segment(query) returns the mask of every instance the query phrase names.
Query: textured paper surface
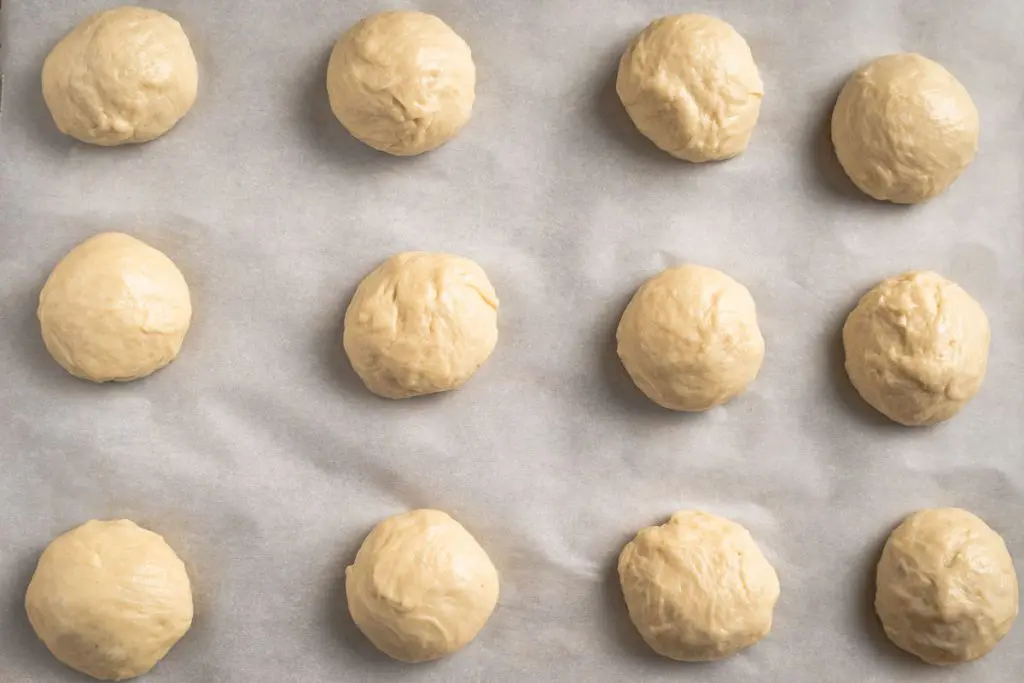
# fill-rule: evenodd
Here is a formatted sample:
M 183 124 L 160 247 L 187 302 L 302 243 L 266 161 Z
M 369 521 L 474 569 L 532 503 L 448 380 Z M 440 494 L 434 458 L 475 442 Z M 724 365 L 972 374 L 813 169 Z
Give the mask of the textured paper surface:
M 1024 288 L 1022 280 L 1024 4 L 1017 2 L 607 2 L 423 2 L 470 42 L 479 69 L 478 99 L 471 124 L 450 145 L 420 158 L 388 158 L 353 141 L 330 115 L 323 83 L 330 46 L 343 28 L 384 5 L 372 2 L 168 0 L 155 4 L 182 20 L 201 64 L 201 93 L 193 110 L 171 134 L 151 144 L 119 149 L 88 148 L 60 135 L 48 117 L 38 83 L 42 59 L 64 32 L 105 2 L 6 0 L 3 9 L 4 106 L 0 139 L 0 681 L 82 681 L 51 658 L 25 622 L 21 601 L 39 553 L 52 537 L 90 518 L 128 517 L 166 536 L 188 564 L 196 590 L 196 626 L 147 680 L 181 683 L 380 681 L 808 681 L 1017 681 L 1024 664 L 1024 625 L 982 662 L 955 670 L 926 667 L 888 644 L 872 614 L 872 569 L 887 533 L 906 514 L 921 507 L 955 505 L 978 512 L 1024 557 L 1024 465 L 1021 461 Z M 635 531 L 690 506 L 707 509 L 746 524 L 779 572 L 783 590 L 771 636 L 754 648 L 720 665 L 683 665 L 656 658 L 640 641 L 627 618 L 613 569 L 618 552 Z M 402 402 L 379 400 L 363 389 L 339 351 L 342 312 L 361 277 L 395 251 L 446 250 L 473 258 L 487 270 L 501 298 L 499 345 L 490 362 L 458 393 Z M 78 241 L 107 228 L 130 231 L 177 261 L 192 286 L 195 321 L 178 361 L 147 381 L 98 387 L 70 378 L 45 354 L 33 313 L 40 287 L 55 262 Z M 347 619 L 341 576 L 365 534 L 384 516 L 422 505 L 447 510 L 476 535 L 502 573 L 501 605 L 477 641 L 449 661 L 410 668 L 379 656 Z M 888 424 L 860 402 L 843 374 L 839 327 L 858 297 L 879 279 L 912 268 L 932 268 L 961 283 L 989 312 L 993 334 L 989 375 L 980 394 L 955 420 L 937 428 L 912 430 Z M 881 204 L 859 197 L 832 158 L 826 120 L 844 78 L 866 60 L 892 51 L 919 51 L 942 62 L 968 87 L 982 115 L 981 153 L 946 195 L 915 209 Z M 624 44 L 654 16 L 686 10 L 709 10 L 734 24 L 751 45 L 767 89 L 760 121 L 747 153 L 727 163 L 693 167 L 662 154 L 633 130 L 614 93 L 614 71 Z M 724 269 L 753 291 L 768 351 L 763 371 L 747 395 L 724 408 L 691 417 L 660 410 L 633 389 L 615 357 L 613 327 L 635 287 L 665 266 L 686 260 Z

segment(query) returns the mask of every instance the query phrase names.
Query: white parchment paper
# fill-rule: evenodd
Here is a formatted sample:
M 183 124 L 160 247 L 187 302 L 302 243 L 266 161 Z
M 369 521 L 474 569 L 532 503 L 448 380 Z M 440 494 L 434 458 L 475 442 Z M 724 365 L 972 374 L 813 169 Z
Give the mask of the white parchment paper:
M 181 683 L 397 681 L 1011 682 L 1024 667 L 1024 625 L 980 663 L 953 669 L 928 668 L 887 643 L 872 613 L 872 568 L 888 531 L 906 514 L 924 506 L 963 506 L 985 517 L 1024 561 L 1024 465 L 1021 460 L 1024 353 L 1024 198 L 1024 3 L 1013 1 L 794 0 L 709 2 L 526 0 L 392 2 L 167 0 L 152 3 L 183 22 L 202 66 L 198 104 L 171 134 L 151 144 L 115 149 L 88 148 L 56 132 L 38 87 L 42 61 L 57 39 L 104 1 L 4 0 L 2 37 L 3 111 L 0 117 L 0 681 L 85 681 L 53 660 L 31 632 L 21 605 L 40 551 L 54 536 L 91 518 L 128 517 L 166 536 L 188 564 L 197 596 L 195 627 L 147 680 Z M 692 506 L 727 515 L 748 527 L 777 569 L 783 586 L 773 631 L 760 645 L 717 665 L 684 665 L 657 658 L 644 646 L 628 621 L 613 569 L 619 549 L 637 530 Z M 393 252 L 443 249 L 473 258 L 487 270 L 499 293 L 501 339 L 492 360 L 459 392 L 397 403 L 375 398 L 362 387 L 340 352 L 341 315 L 359 279 Z M 39 289 L 56 260 L 85 237 L 108 228 L 132 232 L 174 258 L 192 285 L 195 321 L 179 360 L 145 381 L 96 387 L 65 374 L 44 351 L 34 313 Z M 839 327 L 859 296 L 881 278 L 912 268 L 933 268 L 962 284 L 988 310 L 993 333 L 989 376 L 979 396 L 954 420 L 932 430 L 890 425 L 860 402 L 843 374 Z M 418 667 L 395 664 L 377 653 L 351 624 L 344 606 L 343 571 L 365 534 L 384 516 L 423 505 L 447 510 L 478 538 L 502 573 L 501 605 L 475 643 L 447 661 Z M 863 199 L 843 176 L 828 145 L 827 119 L 839 87 L 853 68 L 893 51 L 919 51 L 942 62 L 967 86 L 982 115 L 981 153 L 947 194 L 921 207 L 896 207 Z M 340 31 L 369 12 L 411 6 L 440 15 L 470 42 L 478 67 L 478 98 L 472 122 L 453 143 L 420 158 L 394 159 L 356 143 L 332 117 L 323 84 L 330 47 Z M 614 94 L 614 70 L 625 43 L 655 16 L 684 11 L 709 11 L 733 23 L 749 41 L 767 87 L 760 122 L 747 153 L 727 163 L 695 166 L 670 159 L 635 132 Z M 750 287 L 769 351 L 750 393 L 726 407 L 692 417 L 659 410 L 632 387 L 614 355 L 613 328 L 634 288 L 661 269 L 687 260 L 723 269 Z

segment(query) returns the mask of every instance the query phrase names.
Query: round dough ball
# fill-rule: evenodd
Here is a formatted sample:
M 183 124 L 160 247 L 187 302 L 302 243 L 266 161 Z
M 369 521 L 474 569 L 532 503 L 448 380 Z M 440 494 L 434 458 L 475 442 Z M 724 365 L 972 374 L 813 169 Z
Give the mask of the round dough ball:
M 907 426 L 931 425 L 950 418 L 978 392 L 986 373 L 990 336 L 988 319 L 979 304 L 958 285 L 933 272 L 922 271 L 907 273 L 887 279 L 863 296 L 846 320 L 843 330 L 846 370 L 855 388 L 865 401 L 892 420 Z
M 398 156 L 415 155 L 435 149 L 454 137 L 469 120 L 475 98 L 475 67 L 468 44 L 440 19 L 433 15 L 411 11 L 387 11 L 367 17 L 344 33 L 333 48 L 327 71 L 327 86 L 331 107 L 336 117 L 355 138 L 376 149 Z
M 932 664 L 945 665 L 975 660 L 987 654 L 1009 631 L 1018 613 L 1018 583 L 1011 557 L 1002 538 L 979 518 L 967 511 L 954 508 L 922 510 L 908 517 L 889 537 L 878 565 L 875 606 L 888 638 L 899 647 Z
M 631 42 L 620 61 L 616 85 L 617 92 L 635 126 L 659 148 L 678 158 L 692 162 L 728 159 L 742 152 L 746 147 L 757 120 L 764 88 L 748 45 L 730 24 L 712 17 L 698 14 L 686 14 L 656 19 Z
M 916 54 L 896 54 L 880 58 L 854 73 L 842 90 L 834 109 L 831 122 L 832 138 L 838 159 L 850 179 L 865 193 L 876 199 L 906 204 L 923 202 L 943 192 L 973 160 L 977 147 L 979 128 L 978 112 L 965 88 L 942 65 Z
M 699 511 L 681 511 L 674 514 L 667 524 L 642 529 L 624 548 L 619 557 L 618 572 L 630 618 L 648 645 L 662 656 L 681 661 L 707 661 L 725 658 L 760 641 L 771 629 L 773 608 L 781 592 L 777 575 L 745 528 L 727 519 Z
M 43 95 L 56 125 L 64 133 L 87 143 L 108 146 L 149 141 L 166 133 L 188 112 L 196 98 L 198 82 L 197 64 L 187 37 L 178 22 L 159 11 L 129 6 L 123 6 L 92 15 L 67 34 L 53 49 L 45 60 L 42 72 Z
M 393 256 L 367 276 L 358 287 L 345 315 L 343 344 L 352 366 L 371 392 L 383 397 L 396 399 L 451 390 L 461 386 L 488 358 L 496 345 L 498 298 L 484 271 L 470 259 L 442 253 L 406 252 Z
M 120 233 L 102 233 L 87 240 L 73 249 L 56 266 L 41 291 L 38 312 L 44 343 L 55 360 L 74 376 L 98 382 L 131 380 L 147 376 L 171 362 L 178 354 L 190 324 L 192 312 L 188 286 L 174 263 L 161 252 L 130 236 Z
M 55 539 L 43 553 L 27 590 L 25 603 L 30 623 L 38 636 L 57 659 L 69 667 L 98 679 L 119 681 L 146 674 L 157 664 L 190 628 L 194 616 L 190 584 L 184 565 L 162 537 L 127 520 L 113 521 L 91 521 Z
M 379 523 L 364 541 L 353 564 L 346 569 L 346 590 L 349 611 L 356 624 L 378 649 L 394 659 L 411 663 L 435 660 L 461 649 L 476 637 L 494 610 L 499 594 L 498 574 L 489 557 L 469 532 L 445 513 L 436 510 L 420 509 L 390 517 Z
M 635 294 L 624 312 L 617 329 L 618 355 L 637 387 L 653 401 L 666 408 L 679 411 L 703 411 L 726 402 L 743 392 L 758 373 L 764 357 L 765 344 L 757 323 L 755 304 L 748 290 L 729 276 L 715 269 L 693 265 L 686 265 L 666 270 L 644 283 Z

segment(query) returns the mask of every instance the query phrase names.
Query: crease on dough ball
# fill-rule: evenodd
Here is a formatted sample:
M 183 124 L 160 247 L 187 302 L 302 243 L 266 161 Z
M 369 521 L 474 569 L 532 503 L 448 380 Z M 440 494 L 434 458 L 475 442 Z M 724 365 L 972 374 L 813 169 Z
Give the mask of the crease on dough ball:
M 760 641 L 771 630 L 773 609 L 780 594 L 779 578 L 746 529 L 733 521 L 700 511 L 681 511 L 674 514 L 667 524 L 645 528 L 621 552 L 618 563 L 620 581 L 630 617 L 647 644 L 662 656 L 681 661 L 710 661 L 725 658 Z
M 127 520 L 101 521 L 94 520 L 58 537 L 43 553 L 26 592 L 25 605 L 29 620 L 37 635 L 56 658 L 69 667 L 98 679 L 119 681 L 140 676 L 150 671 L 188 631 L 193 621 L 193 604 L 190 582 L 184 565 L 162 537 Z
M 499 575 L 484 550 L 464 527 L 442 511 L 421 509 L 390 517 L 378 524 L 364 541 L 353 564 L 346 569 L 346 593 L 350 614 L 357 625 L 376 647 L 392 658 L 410 663 L 435 660 L 461 649 L 475 638 L 487 622 L 499 598 Z
M 832 139 L 838 159 L 847 174 L 860 190 L 876 199 L 906 204 L 923 202 L 936 196 L 948 188 L 972 161 L 977 150 L 979 127 L 978 111 L 963 85 L 941 65 L 920 55 L 910 53 L 890 55 L 877 59 L 854 73 L 842 89 L 833 112 L 831 124 Z
M 373 148 L 395 155 L 415 155 L 435 149 L 454 137 L 470 119 L 475 98 L 475 67 L 469 45 L 438 17 L 420 12 L 390 11 L 369 16 L 344 33 L 333 48 L 328 67 L 327 88 L 332 110 L 336 117 L 353 136 Z
M 904 520 L 887 541 L 877 568 L 876 610 L 888 637 L 897 646 L 931 664 L 946 665 L 976 660 L 991 651 L 1010 630 L 1019 611 L 1019 587 L 1012 559 L 1002 538 L 981 519 L 967 511 L 955 508 L 920 510 Z
M 758 327 L 754 300 L 743 285 L 720 271 L 702 266 L 686 265 L 665 270 L 647 281 L 638 289 L 622 315 L 616 334 L 618 354 L 626 370 L 638 388 L 654 402 L 668 409 L 680 411 L 703 411 L 724 403 L 742 393 L 758 374 L 764 358 L 765 343 Z
M 188 111 L 196 99 L 198 84 L 198 67 L 188 39 L 178 21 L 159 11 L 131 6 L 123 6 L 94 14 L 77 26 L 56 45 L 45 60 L 42 72 L 42 88 L 45 101 L 59 130 L 83 142 L 106 146 L 150 141 L 169 131 Z
M 678 158 L 692 162 L 723 160 L 738 155 L 746 148 L 758 117 L 764 88 L 748 44 L 730 24 L 713 17 L 697 14 L 685 14 L 656 19 L 632 41 L 620 60 L 616 83 L 617 93 L 638 130 L 661 149 Z
M 989 322 L 981 306 L 962 288 L 934 272 L 916 271 L 886 279 L 863 296 L 844 324 L 843 335 L 847 373 L 860 396 L 874 408 L 894 421 L 907 426 L 931 425 L 953 417 L 980 389 L 986 372 L 990 338 Z
M 370 391 L 383 397 L 396 399 L 457 389 L 488 359 L 498 340 L 497 320 L 498 298 L 483 269 L 471 260 L 450 254 L 406 251 L 390 258 L 366 277 L 358 287 L 345 315 L 343 346 L 354 369 Z
M 96 382 L 128 381 L 144 377 L 164 367 L 177 357 L 191 322 L 192 311 L 188 285 L 174 263 L 161 252 L 124 233 L 100 233 L 77 245 L 55 267 L 41 291 L 37 313 L 45 346 L 56 361 L 75 377 Z

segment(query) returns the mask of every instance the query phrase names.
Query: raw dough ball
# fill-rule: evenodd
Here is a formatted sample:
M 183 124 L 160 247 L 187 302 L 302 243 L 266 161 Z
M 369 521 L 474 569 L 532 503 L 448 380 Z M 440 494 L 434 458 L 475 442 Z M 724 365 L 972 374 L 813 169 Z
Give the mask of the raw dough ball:
M 932 664 L 944 665 L 970 661 L 984 656 L 1008 633 L 1018 613 L 1018 583 L 1011 557 L 1001 537 L 975 515 L 959 508 L 922 510 L 908 517 L 889 537 L 878 565 L 875 606 L 888 637 L 899 647 Z
M 475 67 L 468 44 L 440 19 L 432 15 L 410 11 L 387 11 L 365 18 L 342 35 L 332 51 L 327 74 L 327 88 L 333 113 L 353 136 L 375 149 L 399 156 L 414 155 L 435 149 L 454 137 L 469 120 L 475 97 Z
M 442 253 L 406 252 L 392 257 L 367 276 L 359 285 L 345 315 L 343 344 L 352 366 L 370 391 L 383 397 L 395 399 L 445 391 L 459 387 L 488 359 L 496 344 L 498 298 L 484 271 L 470 259 Z
M 187 37 L 177 21 L 156 10 L 125 6 L 94 14 L 76 27 L 57 44 L 45 60 L 42 73 L 43 94 L 57 127 L 64 133 L 87 143 L 108 146 L 149 141 L 166 133 L 188 112 L 196 98 L 198 81 L 197 65 Z
M 865 193 L 876 199 L 906 204 L 925 201 L 943 192 L 971 162 L 976 152 L 979 130 L 978 112 L 965 88 L 942 65 L 916 54 L 896 54 L 882 57 L 853 74 L 841 92 L 832 115 L 832 138 L 839 161 L 852 181 Z
M 705 661 L 722 659 L 756 643 L 771 629 L 773 608 L 781 592 L 777 575 L 745 528 L 735 522 L 700 511 L 681 511 L 674 514 L 667 524 L 642 529 L 619 556 L 618 572 L 630 617 L 647 644 L 662 656 L 681 661 Z
M 459 650 L 476 637 L 494 610 L 499 594 L 498 574 L 486 553 L 464 527 L 444 513 L 436 510 L 420 509 L 390 517 L 379 523 L 364 541 L 353 564 L 346 569 L 346 589 L 349 610 L 356 624 L 378 649 L 395 659 L 411 663 L 435 660 Z
M 616 89 L 631 119 L 640 131 L 661 149 L 678 158 L 693 162 L 728 159 L 745 150 L 757 120 L 764 89 L 748 45 L 732 26 L 716 18 L 698 14 L 684 14 L 655 20 L 633 40 L 620 60 Z
M 892 420 L 907 426 L 930 425 L 951 418 L 979 389 L 986 373 L 990 335 L 988 319 L 979 304 L 959 286 L 932 271 L 906 273 L 883 281 L 863 297 L 847 319 L 843 329 L 847 373 L 862 399 Z
M 98 382 L 131 380 L 147 376 L 171 362 L 178 354 L 189 326 L 192 312 L 188 286 L 174 263 L 159 251 L 132 237 L 121 233 L 102 233 L 87 240 L 73 249 L 56 266 L 42 289 L 38 310 L 44 344 L 55 360 L 74 376 Z
M 714 269 L 693 265 L 686 265 L 666 270 L 644 283 L 633 297 L 622 316 L 617 331 L 618 355 L 635 384 L 653 401 L 666 408 L 681 411 L 702 411 L 724 403 L 743 392 L 758 373 L 764 357 L 765 345 L 757 324 L 755 304 L 748 290 L 729 276 Z
M 36 633 L 55 657 L 67 666 L 98 679 L 119 681 L 146 674 L 157 664 L 189 629 L 193 618 L 193 605 L 190 584 L 184 565 L 162 537 L 125 520 L 113 521 L 91 521 L 55 539 L 43 553 L 27 591 L 25 604 L 29 620 Z

